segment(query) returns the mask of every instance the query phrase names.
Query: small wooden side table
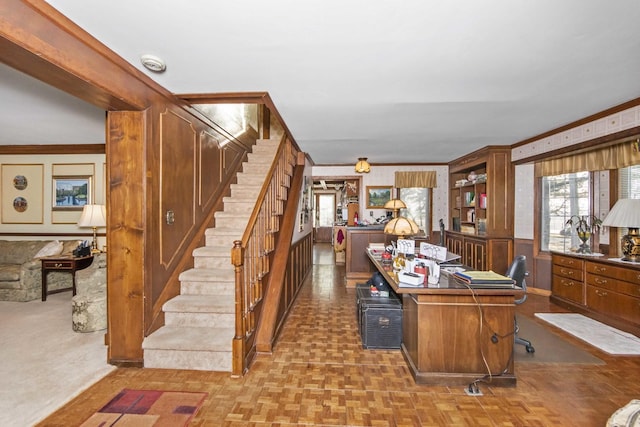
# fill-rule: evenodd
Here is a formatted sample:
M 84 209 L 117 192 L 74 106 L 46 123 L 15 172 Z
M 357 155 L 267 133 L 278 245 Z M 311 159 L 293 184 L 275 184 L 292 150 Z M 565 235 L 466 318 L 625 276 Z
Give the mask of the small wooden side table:
M 93 263 L 93 255 L 83 257 L 46 257 L 41 259 L 42 265 L 42 301 L 46 301 L 47 295 L 60 292 L 71 290 L 74 296 L 76 295 L 76 291 L 75 272 L 86 268 Z M 52 271 L 70 272 L 72 276 L 72 286 L 73 287 L 48 291 L 47 280 L 47 274 Z

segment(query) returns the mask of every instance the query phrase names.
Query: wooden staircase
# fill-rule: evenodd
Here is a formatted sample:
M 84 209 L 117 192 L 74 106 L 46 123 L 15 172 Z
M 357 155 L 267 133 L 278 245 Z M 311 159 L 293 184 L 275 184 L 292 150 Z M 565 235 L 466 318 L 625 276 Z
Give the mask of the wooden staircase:
M 248 155 L 248 161 L 243 164 L 243 171 L 237 175 L 237 184 L 231 184 L 231 196 L 224 199 L 224 210 L 215 213 L 215 227 L 205 231 L 205 246 L 193 250 L 194 268 L 180 273 L 180 294 L 163 305 L 165 325 L 144 339 L 143 343 L 145 367 L 173 369 L 187 369 L 232 372 L 232 344 L 235 328 L 235 272 L 231 260 L 231 251 L 234 241 L 241 240 L 261 190 L 278 150 L 279 140 L 259 140 Z

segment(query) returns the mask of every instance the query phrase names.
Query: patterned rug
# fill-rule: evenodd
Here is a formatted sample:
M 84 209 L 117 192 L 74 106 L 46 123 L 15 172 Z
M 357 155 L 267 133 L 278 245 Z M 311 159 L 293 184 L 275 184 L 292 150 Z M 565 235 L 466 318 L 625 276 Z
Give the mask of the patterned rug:
M 201 392 L 184 392 L 149 390 L 138 390 L 124 389 L 113 398 L 113 399 L 81 425 L 81 427 L 131 426 L 140 427 L 163 427 L 186 426 L 201 406 L 208 393 Z
M 594 346 L 607 353 L 617 355 L 640 355 L 640 339 L 633 335 L 617 329 L 577 313 L 536 313 L 535 316 L 557 327 Z

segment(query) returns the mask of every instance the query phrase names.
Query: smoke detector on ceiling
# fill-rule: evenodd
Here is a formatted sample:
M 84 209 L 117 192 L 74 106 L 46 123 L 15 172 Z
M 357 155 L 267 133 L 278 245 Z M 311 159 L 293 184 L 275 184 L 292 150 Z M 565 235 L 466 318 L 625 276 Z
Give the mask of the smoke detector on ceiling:
M 140 57 L 141 61 L 145 68 L 153 72 L 160 73 L 166 71 L 166 65 L 164 61 L 160 58 L 156 56 L 152 55 L 145 54 Z

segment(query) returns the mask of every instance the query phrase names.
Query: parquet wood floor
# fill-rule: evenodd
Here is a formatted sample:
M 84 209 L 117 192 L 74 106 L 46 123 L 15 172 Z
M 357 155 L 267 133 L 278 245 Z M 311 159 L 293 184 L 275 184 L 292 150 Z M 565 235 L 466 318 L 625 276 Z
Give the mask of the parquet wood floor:
M 460 386 L 419 386 L 414 383 L 399 350 L 363 350 L 357 331 L 355 312 L 355 291 L 344 287 L 344 266 L 334 266 L 329 245 L 317 245 L 313 271 L 302 288 L 273 353 L 259 356 L 249 372 L 242 378 L 233 378 L 224 373 L 125 368 L 117 369 L 42 422 L 41 426 L 78 426 L 123 388 L 204 391 L 209 395 L 190 426 L 464 426 L 604 426 L 611 413 L 632 399 L 640 397 L 640 357 L 611 356 L 568 335 L 557 332 L 577 346 L 605 361 L 605 365 L 538 363 L 516 363 L 517 386 L 509 388 L 480 384 L 483 396 L 468 396 Z M 531 295 L 526 303 L 518 307 L 518 315 L 532 317 L 535 312 L 565 311 L 549 303 L 546 297 Z

